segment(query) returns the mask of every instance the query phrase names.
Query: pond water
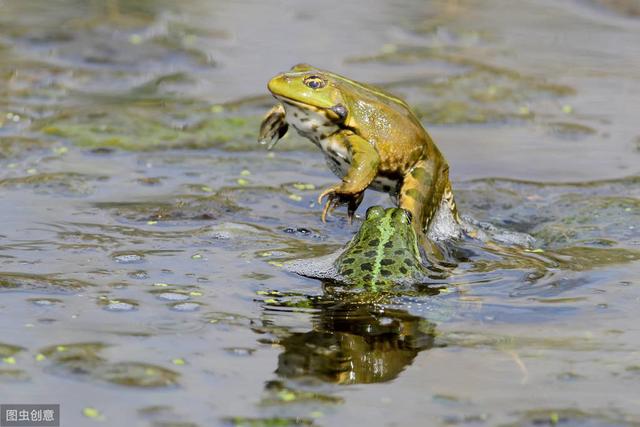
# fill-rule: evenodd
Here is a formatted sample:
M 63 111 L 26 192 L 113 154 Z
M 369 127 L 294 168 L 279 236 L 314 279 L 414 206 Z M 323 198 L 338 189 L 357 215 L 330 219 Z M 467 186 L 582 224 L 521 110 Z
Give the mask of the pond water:
M 63 426 L 106 425 L 121 426 L 309 425 L 640 426 L 640 130 L 638 126 L 640 90 L 640 3 L 634 0 L 484 0 L 475 0 L 239 1 L 0 0 L 0 403 L 61 403 Z M 505 257 L 479 246 L 450 273 L 444 293 L 410 292 L 365 305 L 316 281 L 285 272 L 283 261 L 328 254 L 346 243 L 361 222 L 348 226 L 343 208 L 323 224 L 315 198 L 320 190 L 336 181 L 311 143 L 291 134 L 270 154 L 255 142 L 260 119 L 274 102 L 265 92 L 267 79 L 301 61 L 364 81 L 383 85 L 409 101 L 449 161 L 460 211 L 505 230 L 529 233 L 537 239 L 534 248 Z M 359 214 L 372 204 L 391 205 L 387 196 L 369 191 Z

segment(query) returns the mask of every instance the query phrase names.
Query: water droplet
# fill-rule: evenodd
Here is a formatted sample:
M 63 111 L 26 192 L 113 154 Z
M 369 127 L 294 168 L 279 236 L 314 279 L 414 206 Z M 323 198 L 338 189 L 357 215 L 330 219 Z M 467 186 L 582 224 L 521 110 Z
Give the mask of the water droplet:
M 144 258 L 142 255 L 137 254 L 118 254 L 113 256 L 113 258 L 116 262 L 124 264 L 130 264 L 143 262 Z
M 196 311 L 200 308 L 200 304 L 193 302 L 187 302 L 185 303 L 179 303 L 171 305 L 170 308 L 175 311 L 186 312 L 192 312 Z
M 169 301 L 185 301 L 191 298 L 187 295 L 171 292 L 163 292 L 165 293 L 158 294 L 158 298 Z
M 49 298 L 36 298 L 32 299 L 28 300 L 35 305 L 42 307 L 47 307 L 52 306 L 58 304 L 62 304 L 62 301 L 57 299 Z
M 136 309 L 135 305 L 127 302 L 114 300 L 111 300 L 108 304 L 104 306 L 104 309 L 108 311 L 121 312 L 132 311 Z
M 149 278 L 149 276 L 147 272 L 143 270 L 137 270 L 139 271 L 135 271 L 128 274 L 129 277 L 136 279 L 145 279 Z

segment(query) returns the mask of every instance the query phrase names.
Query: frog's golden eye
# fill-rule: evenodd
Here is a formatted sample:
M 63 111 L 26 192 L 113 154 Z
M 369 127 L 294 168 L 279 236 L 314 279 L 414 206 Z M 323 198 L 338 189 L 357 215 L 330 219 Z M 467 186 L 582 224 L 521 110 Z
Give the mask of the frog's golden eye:
M 366 218 L 367 220 L 381 217 L 384 215 L 385 211 L 381 206 L 371 206 L 366 212 Z
M 322 78 L 316 75 L 311 75 L 313 76 L 309 76 L 304 79 L 304 84 L 309 87 L 313 89 L 320 89 L 326 86 L 326 81 Z
M 391 208 L 394 209 L 394 210 L 392 214 L 393 218 L 403 224 L 410 224 L 412 221 L 412 217 L 413 217 L 412 213 L 405 209 L 401 208 Z

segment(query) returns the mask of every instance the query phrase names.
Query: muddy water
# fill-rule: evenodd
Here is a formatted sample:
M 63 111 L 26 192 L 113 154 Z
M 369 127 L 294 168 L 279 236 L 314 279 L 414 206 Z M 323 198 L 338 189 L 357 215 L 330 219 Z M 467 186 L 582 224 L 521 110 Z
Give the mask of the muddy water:
M 64 425 L 197 426 L 221 425 L 640 425 L 640 328 L 637 321 L 640 298 L 640 133 L 637 124 L 640 89 L 640 5 L 633 0 L 536 1 L 506 2 L 377 0 L 317 3 L 293 1 L 62 1 L 0 0 L 0 403 L 61 403 Z M 365 81 L 382 84 L 409 100 L 449 160 L 461 211 L 506 230 L 530 233 L 538 240 L 531 250 L 501 257 L 481 245 L 471 247 L 446 282 L 446 293 L 417 289 L 366 305 L 318 281 L 288 274 L 280 267 L 285 260 L 328 254 L 354 234 L 342 212 L 323 225 L 314 199 L 321 188 L 336 181 L 310 144 L 292 134 L 270 155 L 255 143 L 258 122 L 271 103 L 263 88 L 268 77 L 299 62 L 308 62 Z M 363 204 L 390 204 L 385 196 L 372 192 Z

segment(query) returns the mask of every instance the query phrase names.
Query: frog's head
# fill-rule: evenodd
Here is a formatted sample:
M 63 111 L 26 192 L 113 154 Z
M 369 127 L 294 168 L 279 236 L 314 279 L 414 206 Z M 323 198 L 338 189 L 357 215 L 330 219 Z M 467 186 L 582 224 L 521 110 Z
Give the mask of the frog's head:
M 317 69 L 307 64 L 298 64 L 289 71 L 277 75 L 268 82 L 268 89 L 275 97 L 286 104 L 292 104 L 298 107 L 313 110 L 325 116 L 334 123 L 342 123 L 346 121 L 348 114 L 343 92 L 340 88 L 340 81 L 331 73 Z
M 365 286 L 375 289 L 379 286 L 388 286 L 393 284 L 415 282 L 425 278 L 427 273 L 422 261 L 418 245 L 418 238 L 412 225 L 409 212 L 400 208 L 391 208 L 385 209 L 379 206 L 374 206 L 367 210 L 366 217 L 359 231 L 349 243 L 344 251 L 335 262 L 336 269 L 345 281 L 357 286 Z

